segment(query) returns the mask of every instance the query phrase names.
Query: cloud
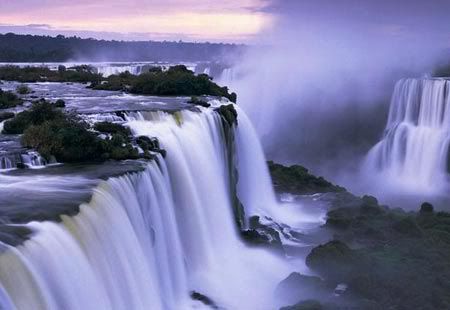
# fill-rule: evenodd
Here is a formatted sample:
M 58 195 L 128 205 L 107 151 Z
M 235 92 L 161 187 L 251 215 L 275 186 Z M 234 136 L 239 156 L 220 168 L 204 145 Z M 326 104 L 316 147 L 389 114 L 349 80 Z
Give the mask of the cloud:
M 262 11 L 267 2 L 266 0 L 239 0 L 222 1 L 200 0 L 156 0 L 152 1 L 140 0 L 121 1 L 117 0 L 104 1 L 100 0 L 80 0 L 76 1 L 58 0 L 15 0 L 0 4 L 0 19 L 4 23 L 15 25 L 29 24 L 33 28 L 41 28 L 37 25 L 51 25 L 52 29 L 80 32 L 81 35 L 86 32 L 135 34 L 140 33 L 142 38 L 148 37 L 147 33 L 167 35 L 173 39 L 187 37 L 197 40 L 209 40 L 244 41 L 251 40 L 254 35 L 271 24 L 271 15 Z

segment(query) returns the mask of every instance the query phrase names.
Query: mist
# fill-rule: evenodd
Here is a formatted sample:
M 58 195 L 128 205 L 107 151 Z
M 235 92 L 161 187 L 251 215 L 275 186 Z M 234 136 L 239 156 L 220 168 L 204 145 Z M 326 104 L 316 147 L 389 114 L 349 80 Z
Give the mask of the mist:
M 278 17 L 273 27 L 260 34 L 260 44 L 249 48 L 243 59 L 237 60 L 231 85 L 239 95 L 239 103 L 246 110 L 256 127 L 268 158 L 285 163 L 299 163 L 332 179 L 336 179 L 343 170 L 357 169 L 361 160 L 382 135 L 395 82 L 402 77 L 418 77 L 430 74 L 450 45 L 449 32 L 445 28 L 446 12 L 450 12 L 450 4 L 443 1 L 431 1 L 424 3 L 417 1 L 333 1 L 329 0 L 311 1 L 273 1 L 266 9 Z

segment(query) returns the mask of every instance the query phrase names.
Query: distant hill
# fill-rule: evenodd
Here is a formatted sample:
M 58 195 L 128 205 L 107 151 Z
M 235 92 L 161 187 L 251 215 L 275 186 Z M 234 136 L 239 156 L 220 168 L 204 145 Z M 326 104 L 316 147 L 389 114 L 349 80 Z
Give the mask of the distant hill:
M 214 43 L 201 43 L 142 41 L 111 41 L 91 39 L 84 39 L 77 37 L 67 37 L 60 35 L 55 37 L 31 35 L 19 35 L 11 33 L 0 34 L 0 62 L 54 62 L 77 61 L 166 61 L 170 62 L 181 61 L 214 61 L 222 59 L 226 55 L 242 52 L 244 45 Z

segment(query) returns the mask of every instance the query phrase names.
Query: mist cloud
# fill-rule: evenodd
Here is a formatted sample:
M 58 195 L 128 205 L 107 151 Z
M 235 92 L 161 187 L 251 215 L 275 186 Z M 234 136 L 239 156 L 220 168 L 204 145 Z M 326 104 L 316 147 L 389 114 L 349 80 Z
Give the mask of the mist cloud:
M 324 0 L 308 1 L 281 0 L 272 2 L 264 9 L 277 17 L 278 23 L 271 29 L 261 34 L 260 39 L 265 45 L 252 48 L 236 70 L 234 85 L 240 96 L 240 102 L 251 116 L 261 137 L 268 157 L 285 162 L 299 162 L 318 169 L 347 162 L 354 162 L 353 158 L 362 157 L 381 135 L 384 127 L 391 94 L 395 81 L 401 77 L 423 75 L 431 70 L 444 50 L 450 46 L 450 31 L 446 14 L 450 9 L 450 3 L 446 1 L 366 1 L 346 0 L 340 1 Z

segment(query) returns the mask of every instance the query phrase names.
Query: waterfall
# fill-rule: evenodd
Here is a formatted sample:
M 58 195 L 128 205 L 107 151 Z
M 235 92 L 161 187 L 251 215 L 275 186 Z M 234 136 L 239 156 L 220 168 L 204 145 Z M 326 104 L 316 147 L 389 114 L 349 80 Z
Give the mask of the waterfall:
M 53 157 L 48 161 L 43 158 L 38 152 L 34 151 L 26 151 L 19 153 L 0 153 L 0 171 L 14 169 L 18 167 L 25 168 L 39 169 L 44 167 L 50 164 L 57 164 L 56 159 Z
M 218 83 L 221 85 L 225 85 L 227 86 L 234 85 L 234 68 L 230 67 L 230 68 L 224 68 L 219 78 L 218 79 Z
M 0 301 L 3 308 L 35 309 L 186 309 L 203 307 L 201 303 L 188 297 L 193 290 L 209 297 L 219 306 L 229 309 L 273 309 L 272 297 L 276 284 L 292 271 L 277 257 L 263 249 L 249 248 L 242 241 L 233 218 L 233 209 L 231 205 L 228 158 L 221 117 L 211 109 L 201 108 L 202 112 L 182 111 L 173 113 L 159 112 L 131 112 L 126 115 L 126 124 L 136 136 L 156 137 L 167 154 L 164 159 L 160 154 L 143 171 L 103 181 L 95 189 L 91 201 L 80 206 L 80 212 L 72 217 L 62 215 L 62 222 L 33 222 L 26 225 L 35 232 L 31 238 L 15 248 L 8 246 L 0 255 Z M 255 134 L 243 112 L 239 110 L 239 121 L 236 131 L 236 159 L 239 172 L 238 193 L 249 214 L 268 209 L 275 200 L 261 148 Z
M 396 84 L 391 103 L 387 125 L 382 140 L 372 148 L 367 157 L 366 168 L 373 172 L 380 173 L 390 178 L 397 180 L 402 184 L 415 189 L 437 189 L 447 184 L 449 168 L 450 116 L 450 110 L 449 81 L 444 79 L 403 79 Z

